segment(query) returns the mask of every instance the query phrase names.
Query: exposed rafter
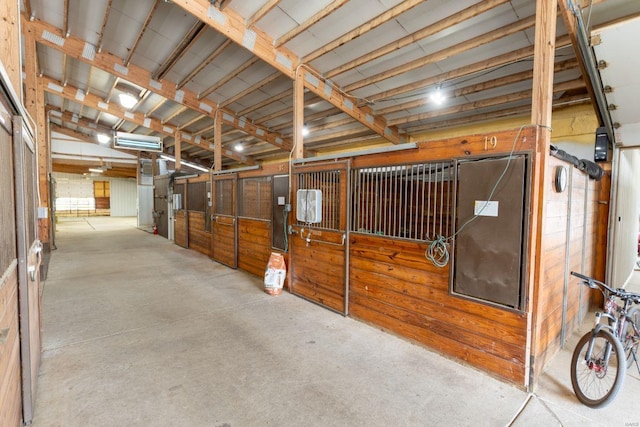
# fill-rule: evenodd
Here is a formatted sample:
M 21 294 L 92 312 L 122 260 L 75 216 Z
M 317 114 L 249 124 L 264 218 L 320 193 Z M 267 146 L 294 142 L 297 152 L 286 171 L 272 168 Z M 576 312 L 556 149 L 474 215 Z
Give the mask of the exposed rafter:
M 70 33 L 69 26 L 69 1 L 71 0 L 64 0 L 63 13 L 63 22 L 64 20 L 63 27 L 63 32 L 67 38 Z
M 103 19 L 103 21 L 100 32 L 97 44 L 98 53 L 102 51 L 102 45 L 105 33 L 106 27 L 110 13 L 111 8 L 112 6 L 113 0 L 108 0 Z
M 373 51 L 359 57 L 331 70 L 324 75 L 328 78 L 332 78 L 345 72 L 398 50 L 438 33 L 446 30 L 465 21 L 488 11 L 509 1 L 510 0 L 481 0 L 481 1 L 467 8 L 415 32 L 400 39 L 387 44 Z
M 147 16 L 143 25 L 137 36 L 133 46 L 129 48 L 129 52 L 127 56 L 123 62 L 125 67 L 129 66 L 132 57 L 147 29 L 149 24 L 150 23 L 159 4 L 159 0 L 155 0 L 154 4 L 151 9 Z
M 281 77 L 283 75 L 279 72 L 275 72 L 241 92 L 237 94 L 232 97 L 225 100 L 224 102 L 220 103 L 220 108 L 223 108 L 250 94 L 271 83 Z
M 416 6 L 424 2 L 424 0 L 405 0 L 399 4 L 361 25 L 337 38 L 305 56 L 302 61 L 307 64 L 333 50 L 356 38 L 361 36 L 374 29 L 386 23 Z
M 63 98 L 77 103 L 84 104 L 99 111 L 110 114 L 122 120 L 128 121 L 163 134 L 173 137 L 178 129 L 176 127 L 166 124 L 162 124 L 159 120 L 146 117 L 141 113 L 137 113 L 128 111 L 114 103 L 106 103 L 98 96 L 91 94 L 85 94 L 81 89 L 68 85 L 64 87 L 58 82 L 50 78 L 44 76 L 39 78 L 43 80 L 45 91 Z M 188 143 L 194 145 L 213 151 L 213 143 L 191 135 L 185 132 L 181 132 L 183 141 Z M 231 152 L 224 155 L 240 162 L 252 165 L 257 163 L 254 160 L 247 156 Z
M 231 73 L 228 74 L 210 87 L 199 94 L 198 99 L 201 99 L 206 97 L 230 81 L 235 78 L 241 73 L 259 61 L 259 58 L 254 56 L 247 61 L 241 65 Z
M 249 18 L 247 19 L 246 26 L 250 28 L 257 22 L 262 18 L 275 7 L 276 7 L 280 0 L 269 0 L 256 12 Z
M 178 89 L 180 89 L 196 76 L 199 73 L 211 62 L 223 52 L 233 41 L 227 39 L 222 43 L 203 61 L 176 85 Z
M 207 28 L 203 22 L 197 21 L 190 30 L 163 63 L 153 74 L 153 79 L 159 80 L 165 77 L 166 75 L 193 45 L 205 32 Z
M 274 46 L 277 48 L 294 38 L 299 34 L 320 21 L 345 4 L 350 0 L 335 0 L 301 24 L 295 27 L 275 41 Z
M 231 9 L 223 11 L 219 10 L 207 0 L 173 0 L 173 2 L 237 44 L 246 48 L 262 60 L 291 78 L 294 79 L 301 63 L 299 58 L 291 51 L 283 47 L 275 48 L 273 39 L 263 32 L 247 28 L 242 17 Z M 394 143 L 399 143 L 401 139 L 398 129 L 392 126 L 387 126 L 383 117 L 375 117 L 370 109 L 357 106 L 355 100 L 321 76 L 318 72 L 306 66 L 304 86 L 371 129 L 382 137 Z

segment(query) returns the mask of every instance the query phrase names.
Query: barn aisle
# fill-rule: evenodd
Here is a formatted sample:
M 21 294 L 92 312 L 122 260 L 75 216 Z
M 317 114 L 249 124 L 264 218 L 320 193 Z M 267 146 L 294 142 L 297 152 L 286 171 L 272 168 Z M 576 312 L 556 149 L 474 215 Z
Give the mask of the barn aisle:
M 359 426 L 384 425 L 510 425 L 529 397 L 525 392 L 350 318 L 344 318 L 287 293 L 272 298 L 263 292 L 260 278 L 222 266 L 195 252 L 181 248 L 162 238 L 135 228 L 135 219 L 92 217 L 60 222 L 57 231 L 57 249 L 53 255 L 43 301 L 44 347 L 34 426 L 263 426 L 340 425 Z M 523 415 L 541 425 L 559 425 L 558 417 L 533 397 Z M 594 420 L 582 415 L 578 419 L 583 424 L 604 422 L 601 411 Z M 563 404 L 583 410 L 566 390 Z

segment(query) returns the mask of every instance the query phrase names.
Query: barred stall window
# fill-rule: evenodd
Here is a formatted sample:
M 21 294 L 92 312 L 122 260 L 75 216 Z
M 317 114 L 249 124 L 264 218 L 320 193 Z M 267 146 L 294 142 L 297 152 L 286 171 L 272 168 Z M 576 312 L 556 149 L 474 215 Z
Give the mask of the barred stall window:
M 197 182 L 191 183 L 191 182 L 187 184 L 187 210 L 191 211 L 200 212 L 204 212 L 206 208 L 207 201 L 206 188 L 206 182 Z
M 427 241 L 433 240 L 440 236 L 450 236 L 453 207 L 453 162 L 448 162 L 380 167 L 353 169 L 351 182 L 352 202 L 352 210 L 351 231 L 393 237 Z
M 268 220 L 271 218 L 272 210 L 272 177 L 245 178 L 239 180 L 239 186 L 238 215 L 242 217 Z
M 13 180 L 13 157 L 11 131 L 0 125 L 0 158 L 5 162 L 4 167 L 0 169 L 0 196 L 3 201 L 0 205 L 0 274 L 6 271 L 11 264 L 17 257 L 16 250 L 15 207 L 14 191 Z
M 230 216 L 234 215 L 234 193 L 233 195 L 234 184 L 233 180 L 226 179 L 215 181 L 215 200 L 214 213 L 220 215 L 226 215 Z
M 311 172 L 301 173 L 297 175 L 297 189 L 321 190 L 322 196 L 322 207 L 321 222 L 313 224 L 314 227 L 336 230 L 340 230 L 340 201 L 341 175 L 340 171 L 320 171 L 316 172 Z M 297 225 L 309 225 L 301 221 L 297 221 Z

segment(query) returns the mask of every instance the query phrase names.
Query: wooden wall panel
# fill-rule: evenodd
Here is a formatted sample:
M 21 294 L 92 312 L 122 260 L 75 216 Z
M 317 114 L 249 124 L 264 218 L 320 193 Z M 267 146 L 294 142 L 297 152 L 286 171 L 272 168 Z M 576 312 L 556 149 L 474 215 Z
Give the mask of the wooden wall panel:
M 17 426 L 21 424 L 22 412 L 20 362 L 20 349 L 18 315 L 17 276 L 17 269 L 14 265 L 5 273 L 3 283 L 0 283 L 0 331 L 7 330 L 4 342 L 0 343 L 0 414 L 2 414 L 2 425 Z
M 271 251 L 271 222 L 260 220 L 241 218 L 238 221 L 238 267 L 255 275 L 260 276 L 264 276 L 266 267 Z
M 184 210 L 179 210 L 181 211 L 176 211 L 175 217 L 174 230 L 174 240 L 176 244 L 182 247 L 186 248 L 188 247 L 187 232 L 187 218 L 186 214 Z
M 523 384 L 525 372 L 526 316 L 521 314 L 458 297 L 449 294 L 449 268 L 439 269 L 427 261 L 423 255 L 427 244 L 352 233 L 350 239 L 350 277 L 349 310 L 352 315 L 412 339 L 518 384 Z
M 300 237 L 300 233 L 291 237 L 290 243 L 293 255 L 293 263 L 291 280 L 293 284 L 293 293 L 328 307 L 339 312 L 344 312 L 345 298 L 345 247 L 334 244 L 315 242 L 308 243 Z M 334 243 L 341 240 L 342 232 L 315 230 L 311 239 Z
M 211 233 L 206 231 L 205 230 L 205 212 L 194 212 L 188 211 L 188 247 L 208 256 L 211 257 Z
M 597 196 L 600 183 L 588 178 L 585 174 L 567 163 L 550 156 L 548 162 L 549 180 L 553 180 L 556 166 L 564 166 L 569 170 L 570 184 L 564 192 L 549 191 L 545 196 L 546 221 L 544 225 L 544 245 L 540 253 L 544 260 L 543 282 L 539 283 L 536 295 L 538 299 L 538 307 L 535 319 L 534 362 L 534 379 L 542 372 L 547 363 L 564 345 L 569 336 L 578 328 L 588 308 L 593 292 L 580 285 L 578 280 L 569 274 L 572 270 L 591 276 L 595 274 L 598 227 L 602 225 L 598 220 L 599 213 Z

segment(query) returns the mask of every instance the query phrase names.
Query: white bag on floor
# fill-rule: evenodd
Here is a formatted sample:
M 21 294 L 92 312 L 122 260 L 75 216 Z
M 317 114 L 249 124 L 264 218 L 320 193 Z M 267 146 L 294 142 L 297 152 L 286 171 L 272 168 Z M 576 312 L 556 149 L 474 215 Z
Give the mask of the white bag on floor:
M 271 295 L 279 295 L 282 291 L 283 286 L 286 275 L 286 266 L 283 254 L 272 252 L 269 259 L 265 272 L 264 284 L 265 288 L 265 292 Z

